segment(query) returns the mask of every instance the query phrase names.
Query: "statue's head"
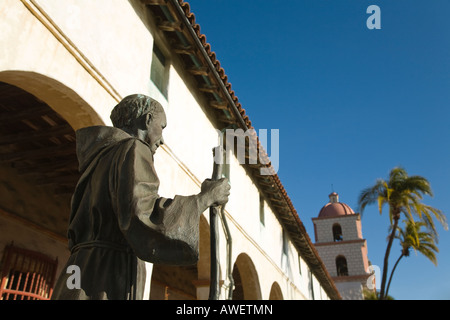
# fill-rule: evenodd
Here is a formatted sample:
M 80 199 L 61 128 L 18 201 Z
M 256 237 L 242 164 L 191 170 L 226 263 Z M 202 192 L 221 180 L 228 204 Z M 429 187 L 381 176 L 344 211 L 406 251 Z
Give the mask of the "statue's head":
M 164 143 L 162 135 L 162 130 L 166 127 L 167 122 L 164 110 L 159 102 L 145 95 L 139 94 L 135 94 L 126 97 L 113 109 L 110 117 L 115 128 L 119 128 L 136 137 L 141 139 L 149 144 L 152 152 L 154 153 L 158 147 Z

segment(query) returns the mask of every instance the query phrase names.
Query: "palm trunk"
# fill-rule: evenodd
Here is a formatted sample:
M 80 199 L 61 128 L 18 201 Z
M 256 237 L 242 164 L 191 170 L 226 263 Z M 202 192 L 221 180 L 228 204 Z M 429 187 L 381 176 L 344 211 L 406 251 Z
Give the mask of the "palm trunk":
M 405 255 L 404 256 L 403 252 L 397 260 L 391 272 L 389 280 L 387 286 L 385 294 L 385 297 L 389 296 L 388 295 L 389 290 L 392 279 L 394 272 L 395 271 L 397 266 L 400 261 Z
M 388 263 L 390 252 L 395 236 L 396 230 L 397 232 L 398 221 L 400 217 L 400 213 L 399 210 L 393 209 L 393 215 L 394 223 L 392 229 L 391 236 L 390 234 L 389 239 L 384 259 L 383 271 L 381 285 L 380 296 L 380 300 L 384 300 L 385 298 L 385 293 L 386 281 L 387 277 Z

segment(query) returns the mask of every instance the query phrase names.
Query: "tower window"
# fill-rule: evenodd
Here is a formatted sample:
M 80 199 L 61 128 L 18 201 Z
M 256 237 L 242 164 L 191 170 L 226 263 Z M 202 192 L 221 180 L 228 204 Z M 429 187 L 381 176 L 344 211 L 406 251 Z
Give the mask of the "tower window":
M 338 256 L 336 259 L 337 276 L 348 276 L 348 272 L 347 261 L 345 257 L 343 256 Z
M 341 226 L 337 223 L 333 225 L 332 229 L 333 235 L 333 239 L 335 242 L 342 241 L 343 241 L 342 230 Z

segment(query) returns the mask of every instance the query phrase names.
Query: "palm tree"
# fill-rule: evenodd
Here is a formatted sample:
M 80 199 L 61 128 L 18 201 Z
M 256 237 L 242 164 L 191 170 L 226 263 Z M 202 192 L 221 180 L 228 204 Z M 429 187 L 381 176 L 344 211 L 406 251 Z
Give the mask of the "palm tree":
M 398 226 L 398 235 L 395 237 L 400 240 L 401 248 L 402 246 L 401 254 L 397 260 L 391 272 L 389 280 L 387 285 L 386 292 L 386 297 L 388 294 L 393 275 L 395 271 L 398 264 L 403 257 L 408 257 L 410 253 L 411 248 L 427 257 L 435 265 L 437 265 L 437 261 L 436 254 L 439 251 L 436 245 L 437 239 L 433 233 L 434 232 L 430 232 L 420 231 L 421 227 L 426 227 L 426 223 L 421 221 L 417 222 L 414 222 L 410 220 L 404 220 L 405 225 L 404 229 Z
M 437 234 L 436 228 L 434 222 L 435 217 L 446 229 L 447 227 L 445 215 L 439 210 L 430 206 L 423 204 L 421 201 L 424 195 L 433 196 L 430 184 L 426 178 L 419 176 L 408 176 L 407 172 L 402 168 L 396 167 L 390 171 L 389 180 L 377 179 L 375 185 L 367 188 L 362 191 L 358 199 L 359 211 L 362 214 L 366 206 L 374 203 L 378 203 L 379 212 L 382 213 L 382 209 L 384 205 L 389 205 L 389 216 L 392 230 L 389 236 L 383 264 L 383 269 L 380 294 L 380 300 L 385 299 L 385 289 L 388 266 L 388 260 L 400 217 L 403 212 L 407 219 L 413 221 L 413 215 L 418 216 L 434 234 Z

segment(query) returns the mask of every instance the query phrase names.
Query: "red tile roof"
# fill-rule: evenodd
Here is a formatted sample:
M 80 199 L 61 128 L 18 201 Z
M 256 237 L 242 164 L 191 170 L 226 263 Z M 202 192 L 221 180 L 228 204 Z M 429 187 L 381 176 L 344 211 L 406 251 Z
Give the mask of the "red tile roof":
M 260 156 L 264 159 L 257 165 L 245 165 L 246 169 L 250 170 L 253 177 L 257 179 L 260 189 L 266 194 L 270 204 L 278 218 L 289 234 L 291 239 L 331 299 L 341 299 L 340 295 L 330 275 L 326 269 L 300 218 L 276 172 L 271 165 L 269 157 L 261 145 L 259 139 L 255 137 Z M 218 84 L 218 88 L 213 88 L 208 91 L 216 93 L 224 99 L 229 98 L 233 104 L 227 106 L 232 119 L 225 120 L 245 130 L 253 128 L 252 124 L 234 91 L 230 82 L 215 53 L 208 42 L 205 35 L 201 33 L 200 25 L 196 23 L 194 14 L 191 10 L 188 2 L 181 0 L 140 0 L 145 4 L 147 4 L 154 15 L 161 19 L 167 18 L 167 10 L 171 14 L 171 18 L 184 20 L 186 29 L 178 28 L 173 28 L 171 42 L 176 43 L 180 37 L 184 37 L 193 47 L 184 47 L 183 54 L 190 54 L 206 64 L 213 67 L 216 76 L 222 82 Z M 269 176 L 260 174 L 260 167 L 267 167 L 273 174 Z M 195 49 L 196 44 L 201 46 Z M 165 10 L 160 10 L 163 5 Z M 209 59 L 204 59 L 204 54 Z M 156 8 L 160 8 L 159 12 Z

